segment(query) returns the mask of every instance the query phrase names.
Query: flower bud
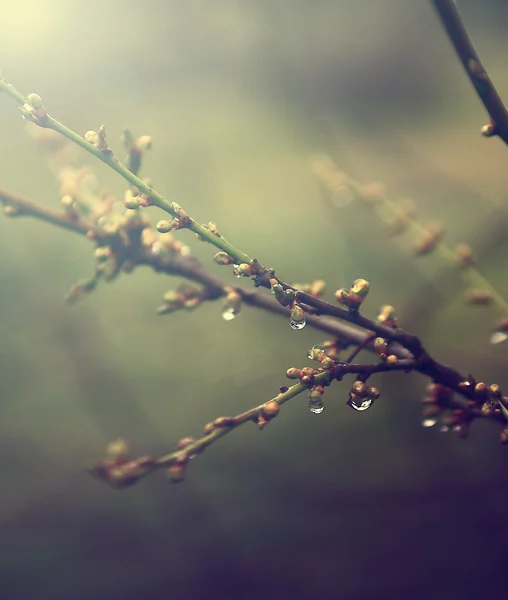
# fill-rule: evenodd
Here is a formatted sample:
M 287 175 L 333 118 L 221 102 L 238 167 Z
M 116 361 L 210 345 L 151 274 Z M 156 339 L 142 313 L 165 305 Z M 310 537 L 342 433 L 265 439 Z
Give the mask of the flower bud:
M 225 252 L 219 252 L 214 255 L 213 259 L 217 264 L 222 265 L 227 265 L 232 264 L 236 261 L 235 260 Z
M 173 228 L 172 221 L 168 220 L 161 220 L 157 223 L 156 228 L 158 232 L 159 230 L 159 233 L 166 233 L 170 232 Z

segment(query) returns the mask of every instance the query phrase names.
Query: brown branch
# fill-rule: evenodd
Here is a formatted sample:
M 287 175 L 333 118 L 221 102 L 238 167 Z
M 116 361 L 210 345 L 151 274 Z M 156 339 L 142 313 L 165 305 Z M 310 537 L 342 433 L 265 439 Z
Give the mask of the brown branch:
M 59 212 L 34 203 L 19 195 L 0 188 L 0 203 L 4 204 L 4 209 L 7 216 L 12 217 L 30 216 L 68 230 L 84 235 L 91 231 L 97 240 L 106 240 L 111 236 L 98 226 L 91 221 L 85 219 L 78 214 L 69 211 L 65 212 Z
M 508 111 L 497 91 L 491 79 L 482 63 L 466 29 L 454 0 L 431 0 L 440 18 L 450 40 L 468 76 L 491 119 L 491 124 L 483 128 L 482 133 L 488 137 L 497 135 L 508 145 Z
M 336 318 L 332 318 L 307 314 L 306 319 L 308 325 L 351 345 L 357 345 L 375 352 L 372 333 L 389 340 L 388 352 L 403 360 L 414 361 L 413 370 L 454 391 L 468 400 L 479 402 L 473 385 L 467 384 L 468 378 L 452 367 L 432 358 L 423 347 L 419 338 L 400 329 L 394 329 L 378 323 L 354 311 L 350 312 L 283 283 L 286 288 L 295 290 L 298 300 L 305 304 Z M 106 239 L 124 259 L 131 261 L 135 264 L 149 266 L 158 272 L 163 272 L 169 275 L 178 275 L 205 286 L 207 290 L 209 299 L 218 299 L 226 294 L 226 288 L 233 288 L 241 297 L 245 304 L 289 318 L 289 308 L 280 305 L 275 299 L 241 287 L 233 287 L 204 270 L 195 258 L 186 256 L 176 255 L 168 257 L 152 253 L 139 243 L 126 245 L 126 238 L 119 233 L 108 233 L 94 223 L 78 216 L 72 220 L 58 212 L 41 206 L 13 193 L 0 189 L 0 201 L 14 208 L 20 216 L 31 216 L 83 235 L 93 232 L 92 238 L 103 243 Z M 385 370 L 381 367 L 376 368 L 380 371 Z

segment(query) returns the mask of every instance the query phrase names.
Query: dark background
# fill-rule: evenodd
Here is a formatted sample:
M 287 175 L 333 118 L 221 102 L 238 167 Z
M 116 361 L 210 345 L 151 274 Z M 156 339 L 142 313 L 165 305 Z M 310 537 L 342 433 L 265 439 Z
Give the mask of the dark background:
M 160 472 L 123 493 L 92 480 L 82 467 L 102 455 L 106 443 L 122 435 L 136 454 L 168 452 L 182 435 L 195 435 L 214 416 L 238 413 L 275 395 L 288 367 L 307 365 L 306 350 L 323 338 L 308 327 L 297 334 L 282 319 L 247 308 L 230 324 L 220 318 L 220 305 L 211 303 L 195 312 L 159 317 L 153 311 L 174 281 L 142 269 L 100 288 L 78 305 L 65 306 L 61 299 L 72 282 L 93 272 L 92 252 L 86 240 L 35 221 L 0 219 L 0 596 L 7 599 L 347 598 L 351 599 L 492 598 L 506 595 L 507 528 L 504 520 L 508 499 L 506 449 L 498 444 L 498 431 L 488 423 L 476 423 L 467 442 L 419 426 L 425 381 L 417 375 L 377 378 L 383 396 L 368 413 L 355 413 L 344 405 L 348 383 L 334 385 L 326 394 L 326 410 L 319 418 L 309 415 L 304 397 L 296 397 L 266 430 L 243 426 L 193 461 L 185 484 L 171 486 Z M 416 262 L 407 251 L 410 241 L 390 241 L 373 214 L 354 202 L 340 209 L 325 204 L 309 165 L 309 156 L 323 151 L 360 181 L 383 181 L 394 198 L 413 197 L 423 222 L 444 221 L 449 244 L 469 240 L 478 251 L 483 271 L 506 297 L 506 149 L 500 141 L 482 139 L 477 133 L 487 119 L 428 2 L 412 0 L 264 1 L 33 2 L 8 2 L 2 10 L 0 45 L 3 75 L 25 93 L 38 91 L 50 113 L 80 133 L 106 123 L 111 145 L 120 152 L 119 136 L 123 126 L 154 137 L 154 148 L 143 166 L 156 188 L 202 222 L 214 219 L 226 237 L 292 282 L 326 278 L 331 291 L 363 276 L 373 285 L 365 310 L 372 317 L 381 303 L 395 303 L 404 327 L 420 335 L 435 356 L 488 382 L 505 383 L 507 345 L 488 344 L 497 310 L 464 306 L 460 279 L 434 256 Z M 56 208 L 58 186 L 12 101 L 0 97 L 0 185 Z M 508 97 L 506 24 L 508 13 L 506 2 L 462 0 L 459 7 L 501 95 Z M 211 264 L 213 250 L 184 232 L 178 234 L 213 271 L 227 278 L 232 274 Z M 101 182 L 123 196 L 123 181 L 83 153 L 79 161 L 93 165 Z

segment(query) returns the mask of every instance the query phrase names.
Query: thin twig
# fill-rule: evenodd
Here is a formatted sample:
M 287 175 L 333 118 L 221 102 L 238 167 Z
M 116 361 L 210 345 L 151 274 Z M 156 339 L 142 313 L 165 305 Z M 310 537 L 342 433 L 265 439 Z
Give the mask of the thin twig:
M 497 91 L 491 79 L 482 63 L 466 29 L 454 0 L 431 0 L 436 10 L 462 64 L 479 97 L 491 118 L 491 125 L 484 128 L 483 133 L 488 136 L 498 136 L 508 145 L 508 111 Z

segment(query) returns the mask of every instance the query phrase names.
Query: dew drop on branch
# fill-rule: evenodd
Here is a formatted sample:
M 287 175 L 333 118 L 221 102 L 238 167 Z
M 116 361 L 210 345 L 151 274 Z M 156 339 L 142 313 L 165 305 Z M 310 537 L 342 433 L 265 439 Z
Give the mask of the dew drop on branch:
M 309 411 L 313 414 L 320 414 L 324 411 L 324 406 L 323 401 L 319 398 L 312 398 L 314 399 L 309 399 L 308 405 Z
M 306 324 L 306 320 L 298 320 L 290 319 L 289 323 L 292 329 L 295 330 L 300 330 L 304 328 Z
M 307 357 L 311 360 L 317 360 L 317 358 L 320 354 L 325 352 L 325 348 L 321 345 L 314 345 L 307 353 Z
M 234 309 L 236 308 L 230 307 L 225 307 L 222 312 L 222 318 L 226 321 L 230 321 L 234 319 L 235 318 L 237 314 L 237 310 Z
M 362 412 L 370 408 L 373 402 L 371 398 L 360 398 L 356 399 L 351 399 L 349 404 L 354 410 Z

